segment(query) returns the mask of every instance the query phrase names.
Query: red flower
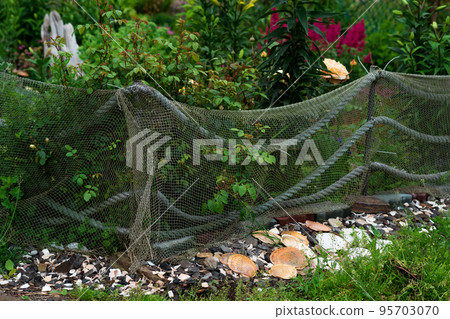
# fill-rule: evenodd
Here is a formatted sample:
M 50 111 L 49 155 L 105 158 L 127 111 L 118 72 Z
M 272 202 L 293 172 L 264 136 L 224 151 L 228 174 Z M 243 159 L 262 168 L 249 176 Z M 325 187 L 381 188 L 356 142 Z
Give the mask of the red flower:
M 363 63 L 366 63 L 373 64 L 372 58 L 371 54 L 373 53 L 369 52 L 369 53 L 365 58 L 364 56 Z

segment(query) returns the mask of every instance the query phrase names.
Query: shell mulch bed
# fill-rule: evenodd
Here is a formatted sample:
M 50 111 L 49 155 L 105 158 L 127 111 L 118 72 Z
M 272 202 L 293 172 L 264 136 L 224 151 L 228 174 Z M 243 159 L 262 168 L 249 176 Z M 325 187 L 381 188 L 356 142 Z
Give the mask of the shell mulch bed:
M 393 243 L 387 237 L 403 227 L 411 226 L 418 227 L 425 232 L 432 231 L 434 227 L 432 219 L 449 210 L 450 200 L 437 199 L 420 203 L 416 200 L 394 211 L 384 214 L 353 214 L 345 219 L 335 218 L 323 223 L 312 222 L 289 224 L 282 227 L 276 225 L 270 230 L 256 231 L 251 236 L 228 245 L 222 245 L 203 250 L 190 260 L 183 260 L 177 264 L 162 263 L 158 265 L 149 262 L 134 275 L 126 271 L 120 261 L 116 263 L 116 258 L 107 259 L 101 256 L 91 256 L 78 252 L 40 250 L 30 250 L 23 257 L 24 261 L 17 266 L 15 274 L 10 278 L 0 275 L 0 295 L 19 296 L 29 296 L 36 300 L 64 298 L 64 294 L 78 286 L 87 286 L 97 290 L 118 291 L 121 296 L 128 296 L 137 288 L 144 294 L 162 294 L 167 297 L 177 299 L 180 291 L 190 289 L 192 285 L 198 285 L 197 294 L 214 288 L 222 283 L 233 284 L 241 280 L 247 281 L 249 286 L 260 286 L 275 285 L 280 281 L 314 272 L 317 266 L 328 271 L 338 271 L 340 267 L 339 261 L 343 258 L 358 258 L 370 255 L 370 251 L 363 246 L 373 239 L 374 232 L 380 232 L 385 239 L 377 239 L 375 246 L 381 253 Z

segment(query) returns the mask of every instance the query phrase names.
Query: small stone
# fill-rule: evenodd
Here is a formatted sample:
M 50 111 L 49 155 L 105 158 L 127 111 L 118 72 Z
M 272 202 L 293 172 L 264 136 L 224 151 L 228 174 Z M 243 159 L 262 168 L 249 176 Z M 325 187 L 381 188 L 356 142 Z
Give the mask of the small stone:
M 73 257 L 73 261 L 72 263 L 71 268 L 74 269 L 80 268 L 86 258 L 80 255 L 74 255 L 75 257 L 72 256 L 71 261 Z
M 362 218 L 357 218 L 356 221 L 358 223 L 361 225 L 363 225 L 367 224 L 366 220 L 365 220 Z
M 48 283 L 52 280 L 52 276 L 51 275 L 49 275 L 47 276 L 43 279 L 46 283 Z
M 64 250 L 64 246 L 60 245 L 55 244 L 57 243 L 52 243 L 50 246 L 53 248 L 60 250 Z
M 205 265 L 206 269 L 211 270 L 215 270 L 217 267 L 219 262 L 218 258 L 214 257 L 208 257 L 203 260 L 203 264 Z
M 174 294 L 170 289 L 168 292 L 168 297 L 170 298 L 174 298 Z
M 232 249 L 228 247 L 224 246 L 226 245 L 221 245 L 220 248 L 223 253 L 231 253 L 232 251 Z
M 110 279 L 115 279 L 117 277 L 121 276 L 121 270 L 119 269 L 110 269 L 109 275 Z
M 332 226 L 338 228 L 342 227 L 343 225 L 341 221 L 339 219 L 335 218 L 330 218 L 329 220 L 328 218 L 328 223 Z
M 191 262 L 187 260 L 182 260 L 180 263 L 180 267 L 184 269 L 189 268 L 191 266 Z
M 7 280 L 2 280 L 4 281 L 0 281 L 0 285 L 6 285 L 10 282 Z
M 206 282 L 202 282 L 201 285 L 201 287 L 206 288 L 210 287 L 208 286 L 210 285 Z
M 251 246 L 256 247 L 258 244 L 258 240 L 252 236 L 250 236 L 245 239 L 245 243 L 248 245 L 253 245 Z
M 63 262 L 62 263 L 55 267 L 55 272 L 64 273 L 68 273 L 70 271 L 70 267 L 71 265 L 69 261 L 70 260 L 67 260 Z
M 191 278 L 189 275 L 185 274 L 180 274 L 179 276 L 178 274 L 178 279 L 181 281 L 185 281 L 189 279 L 190 278 Z
M 210 272 L 206 273 L 201 279 L 203 280 L 207 280 L 211 278 L 212 278 L 212 273 Z
M 166 271 L 171 271 L 172 269 L 172 268 L 167 262 L 163 262 L 158 266 L 162 269 Z
M 41 264 L 38 264 L 38 271 L 41 272 L 46 272 L 47 268 L 47 264 L 43 263 L 39 263 Z
M 51 291 L 51 288 L 47 283 L 42 289 L 41 291 L 43 292 L 47 292 Z
M 163 287 L 164 286 L 164 282 L 162 280 L 158 280 L 157 282 L 156 280 L 156 285 L 159 287 Z
M 87 251 L 88 249 L 84 246 L 83 245 L 80 249 L 79 247 L 79 243 L 75 242 L 71 243 L 66 246 L 67 249 L 72 250 L 76 250 Z
M 31 254 L 32 256 L 38 254 L 38 251 L 37 250 L 33 250 L 30 252 L 30 256 Z
M 27 283 L 19 287 L 19 289 L 26 289 L 30 287 L 31 286 Z

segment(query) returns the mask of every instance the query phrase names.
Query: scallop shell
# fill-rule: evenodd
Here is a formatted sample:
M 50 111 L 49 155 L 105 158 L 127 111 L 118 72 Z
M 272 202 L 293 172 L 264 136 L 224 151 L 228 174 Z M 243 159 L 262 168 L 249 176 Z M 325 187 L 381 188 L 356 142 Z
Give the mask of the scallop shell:
M 213 255 L 212 253 L 208 252 L 200 252 L 198 253 L 197 253 L 196 257 L 199 258 L 203 258 L 212 257 Z
M 313 230 L 318 231 L 327 232 L 331 231 L 331 229 L 330 227 L 320 223 L 312 221 L 307 220 L 305 224 L 306 224 L 307 227 Z
M 258 230 L 260 231 L 256 231 L 251 235 L 264 243 L 273 245 L 274 244 L 279 244 L 281 241 L 281 237 L 277 234 L 274 233 L 270 231 Z
M 229 264 L 228 265 L 229 261 L 229 258 L 233 255 L 235 254 L 233 253 L 226 253 L 222 255 L 221 254 L 220 261 L 221 263 L 228 266 Z
M 286 264 L 276 264 L 270 269 L 269 273 L 271 276 L 278 277 L 284 279 L 288 279 L 295 278 L 298 274 L 296 269 L 294 266 Z
M 296 248 L 301 251 L 304 252 L 305 256 L 309 258 L 313 258 L 316 257 L 315 253 L 313 252 L 311 248 L 310 248 L 302 242 L 299 238 L 292 236 L 288 234 L 283 234 L 282 236 L 282 240 L 283 244 L 287 247 L 292 247 Z
M 298 269 L 302 269 L 307 266 L 308 262 L 307 261 L 304 253 L 298 249 L 293 247 L 283 247 L 271 252 L 270 259 L 273 264 L 286 264 L 294 266 Z
M 242 274 L 248 277 L 254 277 L 258 269 L 257 265 L 249 258 L 243 255 L 239 254 L 234 254 L 228 258 L 228 264 L 229 266 L 234 272 Z
M 308 241 L 307 237 L 296 231 L 285 231 L 280 235 L 288 235 L 293 236 L 297 238 L 307 246 L 309 245 L 309 241 Z

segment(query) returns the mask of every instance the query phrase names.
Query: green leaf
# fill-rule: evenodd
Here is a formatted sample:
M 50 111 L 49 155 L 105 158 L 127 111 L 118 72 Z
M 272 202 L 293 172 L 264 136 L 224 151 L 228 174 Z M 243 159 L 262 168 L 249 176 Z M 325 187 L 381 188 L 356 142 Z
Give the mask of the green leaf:
M 89 88 L 86 90 L 87 94 L 92 94 L 93 93 L 93 89 L 91 88 Z
M 308 34 L 308 20 L 307 13 L 306 9 L 302 6 L 300 7 L 295 9 L 296 14 L 306 34 L 307 32 Z
M 249 194 L 253 200 L 256 200 L 256 190 L 253 186 L 249 188 L 248 191 Z
M 88 191 L 84 193 L 83 197 L 86 202 L 88 202 L 91 198 L 92 196 L 89 191 Z
M 215 212 L 215 210 L 216 204 L 214 200 L 208 200 L 208 201 L 207 205 L 209 209 L 211 212 Z
M 83 26 L 79 25 L 78 28 L 78 30 L 81 36 L 83 34 L 86 28 L 86 26 Z
M 246 185 L 240 185 L 238 189 L 238 192 L 241 197 L 244 196 L 247 190 L 245 186 Z
M 8 271 L 10 271 L 14 269 L 14 263 L 9 259 L 8 259 L 5 264 L 5 269 Z

